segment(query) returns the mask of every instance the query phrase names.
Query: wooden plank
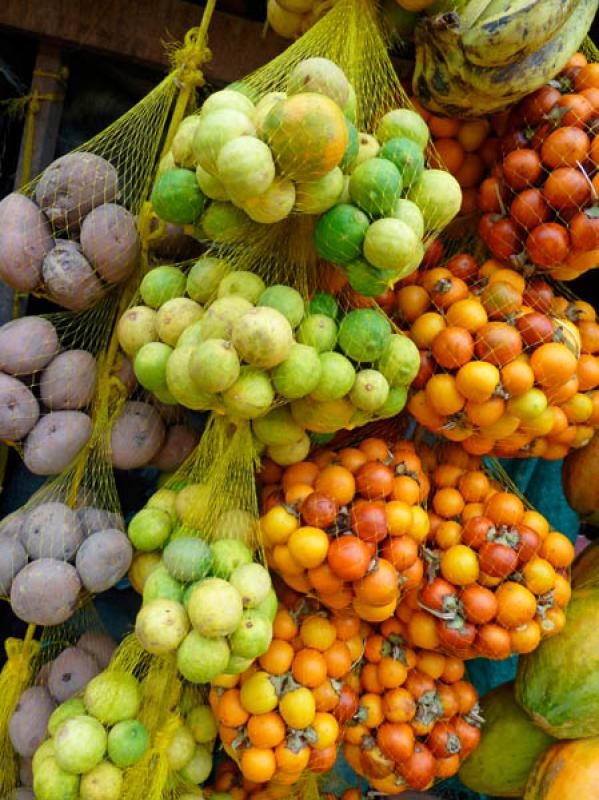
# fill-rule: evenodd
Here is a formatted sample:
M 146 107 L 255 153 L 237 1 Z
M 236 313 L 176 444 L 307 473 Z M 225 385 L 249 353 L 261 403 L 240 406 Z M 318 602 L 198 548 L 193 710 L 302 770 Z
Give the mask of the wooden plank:
M 155 67 L 165 67 L 169 63 L 163 47 L 165 40 L 181 41 L 188 28 L 199 25 L 203 8 L 181 0 L 97 0 L 0 0 L 0 27 L 43 38 L 71 47 L 85 49 Z M 262 37 L 262 24 L 215 10 L 209 30 L 209 44 L 213 58 L 205 67 L 205 75 L 211 82 L 224 83 L 234 81 L 272 59 L 287 47 L 290 43 L 270 31 Z

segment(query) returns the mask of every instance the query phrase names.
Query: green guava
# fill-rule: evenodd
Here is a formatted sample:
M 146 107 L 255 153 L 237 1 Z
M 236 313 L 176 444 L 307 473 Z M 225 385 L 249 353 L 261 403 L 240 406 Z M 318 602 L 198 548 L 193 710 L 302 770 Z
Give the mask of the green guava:
M 153 655 L 162 655 L 176 650 L 187 634 L 189 629 L 189 621 L 184 606 L 179 602 L 168 599 L 156 599 L 144 603 L 137 615 L 135 625 L 135 633 L 140 643 L 145 650 Z
M 229 202 L 220 202 L 214 201 L 207 208 L 199 220 L 198 238 L 204 238 L 217 243 L 226 243 L 240 241 L 247 235 L 251 224 L 245 212 L 241 209 Z
M 171 575 L 178 580 L 184 583 L 196 581 L 206 576 L 210 571 L 212 564 L 212 557 L 211 550 L 208 544 L 199 537 L 183 536 L 171 540 L 164 549 L 163 556 L 164 565 Z
M 344 115 L 353 123 L 356 124 L 357 118 L 357 99 L 355 90 L 352 84 L 349 82 L 349 87 L 348 98 L 343 108 Z
M 332 433 L 346 427 L 352 415 L 354 409 L 350 401 L 346 398 L 330 401 L 321 402 L 308 398 L 302 398 L 291 402 L 291 409 L 294 419 L 307 430 L 316 433 Z
M 294 182 L 289 179 L 277 176 L 269 188 L 263 193 L 244 201 L 243 210 L 252 221 L 264 224 L 273 224 L 282 220 L 289 216 L 294 207 L 296 200 L 296 191 Z
M 169 150 L 165 156 L 161 158 L 156 173 L 156 179 L 160 177 L 167 172 L 177 167 L 172 151 Z
M 396 273 L 390 270 L 380 270 L 373 266 L 363 258 L 359 258 L 349 264 L 344 269 L 350 286 L 358 293 L 367 297 L 378 297 L 384 294 L 388 288 L 394 281 Z
M 314 226 L 313 237 L 314 246 L 320 258 L 335 264 L 346 264 L 358 257 L 361 253 L 363 241 L 369 226 L 370 222 L 367 216 L 362 210 L 351 204 L 337 204 L 322 215 Z
M 396 202 L 389 216 L 396 219 L 400 220 L 410 227 L 414 232 L 419 240 L 423 239 L 424 233 L 424 221 L 422 213 L 417 205 L 410 200 L 403 198 L 399 198 Z
M 193 757 L 179 773 L 185 780 L 198 785 L 204 782 L 209 776 L 212 770 L 212 756 L 209 750 L 203 745 L 197 745 Z
M 203 684 L 211 681 L 224 670 L 228 662 L 230 651 L 229 645 L 224 637 L 216 638 L 203 637 L 197 630 L 191 630 L 178 649 L 176 658 L 178 670 L 185 679 L 193 683 Z
M 137 720 L 132 719 L 119 722 L 113 726 L 108 735 L 108 755 L 112 762 L 117 766 L 123 769 L 131 766 L 139 762 L 147 750 L 150 742 L 150 737 L 147 728 Z
M 157 309 L 166 301 L 184 295 L 186 286 L 186 278 L 182 271 L 176 267 L 172 266 L 160 266 L 150 270 L 144 277 L 139 289 L 143 302 L 148 306 Z
M 217 173 L 231 199 L 238 205 L 250 198 L 259 195 L 268 190 L 275 177 L 275 166 L 269 146 L 255 137 L 241 136 L 226 143 L 220 151 L 217 161 Z
M 387 140 L 380 151 L 380 157 L 392 162 L 397 168 L 401 174 L 404 188 L 408 188 L 419 179 L 425 167 L 425 161 L 423 152 L 419 145 L 412 139 L 398 137 Z
M 167 758 L 170 770 L 174 772 L 178 771 L 187 765 L 192 758 L 195 752 L 196 743 L 190 728 L 186 725 L 181 725 L 174 733 L 166 751 Z
M 241 597 L 244 608 L 254 608 L 262 602 L 266 597 L 271 588 L 272 584 L 268 570 L 260 564 L 254 563 L 242 565 L 236 568 L 232 573 L 229 579 L 230 583 L 237 591 Z
M 406 386 L 391 386 L 389 392 L 387 399 L 383 405 L 376 410 L 376 417 L 384 419 L 398 415 L 402 411 L 406 404 L 408 399 L 408 390 Z
M 368 160 L 357 166 L 352 173 L 349 186 L 352 202 L 372 218 L 382 217 L 390 213 L 402 190 L 402 179 L 399 171 L 393 163 L 383 158 L 376 157 Z
M 304 460 L 307 456 L 311 448 L 311 441 L 308 435 L 304 431 L 299 439 L 294 442 L 278 445 L 271 445 L 267 447 L 266 452 L 269 458 L 281 466 L 287 466 Z
M 422 151 L 426 148 L 429 140 L 429 130 L 427 125 L 423 118 L 416 112 L 410 109 L 394 109 L 383 116 L 376 129 L 375 135 L 379 142 L 383 144 L 392 139 L 397 138 L 407 138 L 412 140 L 419 146 Z
M 219 578 L 207 578 L 197 584 L 188 601 L 188 613 L 194 629 L 203 636 L 210 637 L 221 637 L 226 636 L 233 632 L 239 624 L 243 613 L 242 597 L 236 587 L 226 580 Z
M 107 741 L 107 733 L 102 724 L 91 716 L 81 715 L 67 720 L 60 725 L 54 736 L 54 749 L 56 761 L 61 769 L 73 774 L 82 774 L 89 771 L 102 760 L 106 751 Z
M 208 705 L 196 705 L 186 714 L 185 721 L 186 725 L 191 732 L 195 741 L 199 744 L 206 744 L 216 739 L 218 731 L 218 727 L 216 719 L 212 710 Z
M 459 212 L 462 201 L 461 187 L 455 177 L 444 170 L 433 169 L 424 171 L 417 182 L 410 187 L 407 197 L 418 205 L 422 213 L 426 232 L 443 230 Z
M 370 369 L 362 370 L 357 373 L 355 382 L 349 397 L 354 406 L 360 410 L 371 413 L 379 409 L 387 400 L 389 393 L 389 385 L 386 379 L 378 370 Z
M 218 176 L 217 160 L 221 149 L 228 142 L 240 136 L 255 137 L 255 129 L 253 124 L 246 114 L 238 110 L 226 108 L 221 108 L 201 117 L 201 124 L 195 134 L 192 144 L 193 151 L 197 162 L 210 174 Z
M 320 57 L 312 57 L 300 61 L 290 72 L 287 84 L 287 93 L 291 95 L 306 92 L 315 92 L 330 97 L 343 110 L 350 98 L 350 84 L 343 71 L 331 60 Z
M 390 338 L 386 349 L 376 364 L 376 368 L 384 375 L 391 387 L 408 386 L 415 378 L 420 368 L 420 359 L 419 350 L 409 337 L 402 334 L 393 334 Z
M 278 608 L 278 599 L 275 591 L 272 586 L 268 593 L 262 602 L 255 607 L 255 610 L 265 615 L 271 622 L 275 618 Z
M 96 676 L 87 684 L 84 695 L 84 702 L 89 713 L 105 725 L 113 725 L 120 721 L 136 717 L 141 703 L 141 695 L 138 681 L 134 676 L 121 670 L 112 669 L 103 672 Z
M 162 488 L 152 494 L 146 504 L 146 508 L 158 509 L 167 513 L 173 523 L 177 520 L 176 503 L 177 494 L 172 488 Z
M 268 287 L 261 295 L 258 299 L 257 304 L 258 308 L 263 306 L 275 309 L 285 317 L 293 329 L 297 327 L 303 319 L 304 313 L 304 302 L 300 293 L 292 287 L 278 284 Z
M 119 768 L 107 761 L 103 761 L 90 771 L 81 777 L 79 792 L 79 796 L 80 800 L 120 800 L 123 783 L 123 774 Z
M 44 759 L 34 774 L 33 789 L 36 800 L 79 800 L 80 776 L 63 770 L 55 757 L 50 756 Z
M 331 317 L 321 314 L 310 314 L 304 318 L 297 331 L 297 338 L 299 343 L 312 347 L 319 353 L 332 350 L 336 345 L 338 331 L 336 322 Z
M 143 588 L 143 600 L 145 604 L 158 600 L 165 600 L 174 601 L 178 603 L 182 602 L 182 596 L 183 588 L 181 583 L 172 577 L 161 562 L 146 578 Z
M 136 550 L 149 551 L 160 549 L 170 536 L 172 528 L 171 518 L 168 512 L 160 508 L 152 507 L 146 507 L 136 513 L 129 523 L 127 532 L 130 540 Z
M 166 367 L 169 357 L 173 350 L 173 348 L 162 342 L 149 342 L 140 348 L 134 358 L 134 373 L 140 385 L 152 392 L 166 389 Z
M 352 388 L 355 378 L 355 370 L 350 361 L 340 353 L 332 352 L 320 353 L 321 369 L 321 377 L 315 389 L 311 392 L 310 397 L 318 401 L 324 401 L 335 400 L 345 396 Z
M 241 359 L 254 367 L 265 369 L 272 369 L 286 359 L 294 340 L 292 327 L 286 317 L 276 309 L 268 306 L 260 306 L 250 310 L 236 321 L 233 326 L 232 341 Z
M 331 171 L 317 180 L 296 184 L 296 200 L 295 207 L 298 212 L 309 214 L 318 214 L 326 212 L 338 202 L 343 190 L 343 173 L 341 167 L 336 167 Z
M 201 325 L 202 319 L 200 318 L 181 333 L 177 342 L 176 348 L 191 347 L 196 347 L 203 343 L 204 339 L 202 335 L 202 330 Z
M 287 358 L 271 372 L 272 382 L 278 394 L 288 399 L 296 399 L 304 396 L 314 389 L 321 376 L 321 365 L 318 352 L 313 346 L 295 343 L 291 347 Z
M 247 659 L 255 659 L 267 651 L 272 639 L 272 622 L 265 616 L 254 609 L 249 609 L 244 612 L 243 617 L 239 625 L 229 638 L 232 654 Z
M 32 770 L 34 773 L 38 771 L 42 762 L 49 757 L 54 758 L 54 743 L 53 739 L 46 739 L 38 748 L 34 754 L 32 760 Z
M 230 271 L 230 264 L 224 259 L 211 256 L 201 256 L 194 264 L 189 272 L 187 277 L 186 290 L 188 295 L 197 302 L 203 304 L 207 303 L 215 296 L 221 281 Z
M 364 256 L 371 264 L 381 270 L 392 270 L 399 274 L 414 264 L 415 258 L 419 251 L 420 240 L 417 236 L 412 227 L 399 219 L 389 217 L 374 221 L 367 231 L 364 241 Z
M 256 104 L 254 122 L 259 137 L 262 138 L 263 125 L 266 118 L 272 109 L 280 100 L 284 100 L 287 96 L 285 92 L 269 92 L 262 97 Z
M 241 368 L 240 375 L 234 384 L 222 394 L 223 403 L 227 412 L 243 419 L 253 419 L 260 416 L 268 411 L 274 402 L 274 391 L 267 373 L 262 370 L 248 366 Z
M 192 144 L 195 133 L 200 124 L 200 119 L 198 115 L 190 115 L 182 120 L 177 129 L 171 145 L 171 151 L 175 162 L 177 166 L 192 169 L 195 165 L 195 156 L 192 149 Z
M 47 726 L 48 733 L 53 737 L 60 725 L 64 722 L 73 717 L 84 715 L 86 711 L 82 698 L 73 697 L 60 704 L 52 713 L 49 718 Z
M 228 296 L 217 299 L 209 306 L 200 322 L 201 330 L 204 341 L 211 339 L 220 339 L 231 340 L 234 322 L 254 307 L 246 298 L 238 296 Z
M 193 351 L 193 346 L 177 347 L 168 359 L 166 374 L 168 390 L 180 404 L 193 410 L 207 410 L 214 407 L 218 404 L 215 395 L 201 392 L 192 380 L 189 369 L 190 358 Z
M 220 578 L 227 580 L 235 569 L 239 566 L 252 562 L 252 552 L 243 542 L 236 539 L 221 539 L 212 543 L 210 547 L 212 554 L 212 567 L 211 571 L 214 576 Z
M 203 316 L 203 308 L 197 303 L 189 298 L 177 297 L 164 303 L 157 312 L 156 324 L 159 337 L 162 341 L 174 347 L 183 331 Z
M 206 199 L 197 183 L 195 172 L 188 169 L 176 168 L 166 172 L 158 178 L 153 187 L 150 198 L 154 212 L 162 220 L 178 225 L 190 224 L 196 221 L 202 213 L 206 204 Z
M 339 166 L 343 173 L 350 173 L 354 167 L 360 148 L 360 142 L 359 135 L 354 123 L 348 119 L 346 119 L 346 124 L 348 132 L 348 143 L 342 160 Z
M 297 441 L 303 435 L 303 430 L 293 419 L 288 406 L 279 406 L 272 409 L 265 415 L 253 421 L 252 426 L 253 432 L 261 442 L 268 446 L 272 446 L 287 445 Z
M 234 296 L 243 298 L 253 305 L 256 304 L 259 298 L 266 288 L 262 279 L 254 273 L 243 270 L 236 270 L 230 272 L 222 278 L 218 286 L 217 295 L 220 298 Z
M 308 312 L 311 314 L 323 314 L 330 317 L 335 320 L 337 319 L 339 312 L 338 304 L 334 297 L 328 292 L 317 290 L 308 304 Z
M 206 171 L 199 163 L 196 167 L 196 179 L 198 184 L 204 195 L 212 200 L 219 201 L 225 201 L 229 200 L 229 196 L 225 187 L 220 179 Z
M 256 534 L 257 522 L 255 516 L 250 512 L 240 509 L 231 509 L 222 513 L 214 523 L 212 530 L 212 536 L 213 540 L 224 539 L 236 539 L 244 543 L 252 542 Z
M 225 109 L 238 111 L 244 114 L 252 121 L 255 111 L 255 107 L 250 98 L 238 91 L 228 88 L 213 93 L 205 99 L 200 112 L 200 117 L 202 120 L 212 113 Z
M 380 151 L 380 145 L 376 138 L 373 136 L 364 132 L 359 132 L 358 136 L 359 148 L 357 155 L 352 166 L 354 170 L 362 163 L 377 156 Z
M 360 363 L 376 361 L 386 351 L 391 334 L 391 326 L 384 315 L 373 309 L 357 309 L 348 313 L 341 322 L 339 333 L 339 345 L 348 358 Z
M 117 337 L 121 348 L 131 359 L 144 344 L 158 340 L 158 335 L 156 323 L 157 315 L 156 311 L 146 306 L 136 306 L 127 310 L 120 318 L 117 325 Z
M 235 654 L 232 652 L 230 656 L 228 664 L 224 671 L 224 674 L 229 675 L 239 675 L 249 669 L 254 661 L 254 658 L 248 658 Z

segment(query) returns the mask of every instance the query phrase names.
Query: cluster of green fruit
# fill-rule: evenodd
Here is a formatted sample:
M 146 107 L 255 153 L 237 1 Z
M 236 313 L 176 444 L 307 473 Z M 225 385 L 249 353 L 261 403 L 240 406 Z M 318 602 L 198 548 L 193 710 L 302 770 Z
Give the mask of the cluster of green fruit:
M 195 410 L 218 409 L 233 418 L 252 420 L 253 432 L 275 462 L 285 465 L 304 459 L 311 446 L 307 432 L 328 433 L 398 414 L 406 404 L 407 388 L 419 370 L 418 350 L 407 336 L 393 333 L 386 316 L 373 309 L 356 309 L 342 316 L 336 299 L 328 293 L 318 292 L 307 305 L 297 290 L 285 285 L 266 286 L 260 277 L 247 271 L 230 271 L 226 260 L 204 255 L 194 265 L 186 276 L 178 267 L 162 266 L 148 272 L 139 289 L 144 304 L 127 310 L 118 325 L 120 347 L 134 360 L 134 370 L 139 383 L 165 402 L 175 402 Z
M 138 550 L 146 552 L 162 548 L 159 563 L 155 563 L 143 583 L 143 605 L 136 618 L 135 632 L 144 649 L 155 656 L 176 651 L 177 668 L 184 678 L 192 683 L 205 684 L 221 673 L 236 674 L 245 670 L 268 649 L 272 636 L 272 620 L 276 612 L 277 603 L 268 570 L 253 561 L 252 551 L 239 539 L 225 538 L 208 544 L 182 523 L 176 524 L 166 508 L 171 490 L 161 489 L 144 509 L 133 516 L 128 529 L 129 538 Z M 186 508 L 185 519 L 194 520 L 194 509 L 205 501 L 206 487 L 200 484 L 189 484 L 178 494 L 183 496 L 180 506 Z M 240 532 L 235 523 L 242 521 L 240 511 L 237 517 L 230 516 L 231 529 L 236 535 Z
M 445 170 L 425 169 L 425 150 L 429 142 L 429 128 L 417 112 L 407 109 L 394 109 L 385 114 L 379 122 L 374 135 L 360 134 L 360 159 L 350 165 L 351 172 L 345 197 L 320 217 L 314 229 L 314 245 L 320 257 L 343 267 L 351 287 L 361 294 L 374 297 L 384 294 L 387 288 L 416 270 L 424 255 L 423 239 L 444 229 L 458 212 L 461 205 L 461 189 L 456 179 Z
M 48 738 L 37 749 L 32 762 L 34 794 L 37 800 L 118 800 L 122 795 L 124 770 L 138 763 L 150 747 L 150 732 L 137 718 L 141 704 L 141 687 L 134 675 L 115 669 L 107 669 L 89 682 L 82 697 L 69 698 L 55 709 L 48 720 Z M 198 785 L 206 780 L 212 770 L 212 751 L 217 733 L 217 725 L 211 709 L 205 705 L 195 705 L 187 713 L 184 721 L 173 734 L 166 753 L 171 772 L 177 772 L 186 783 Z
M 196 224 L 199 235 L 217 241 L 222 239 L 224 229 L 244 219 L 266 224 L 279 222 L 293 211 L 310 214 L 321 213 L 339 201 L 346 187 L 344 173 L 358 157 L 359 135 L 356 126 L 356 99 L 354 90 L 341 69 L 329 59 L 314 57 L 299 62 L 290 72 L 284 91 L 268 92 L 259 99 L 249 86 L 239 83 L 213 94 L 206 99 L 199 113 L 185 118 L 179 126 L 170 150 L 161 163 L 151 198 L 155 214 L 164 221 L 176 224 Z

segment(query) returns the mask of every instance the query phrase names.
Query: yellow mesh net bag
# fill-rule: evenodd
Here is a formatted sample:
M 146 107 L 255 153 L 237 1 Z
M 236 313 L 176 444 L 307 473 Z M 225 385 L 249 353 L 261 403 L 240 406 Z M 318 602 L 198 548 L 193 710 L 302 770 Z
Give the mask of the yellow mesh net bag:
M 11 638 L 4 643 L 8 662 L 0 678 L 0 689 L 4 712 L 7 716 L 6 724 L 1 727 L 0 750 L 2 763 L 1 790 L 7 795 L 19 784 L 24 787 L 32 787 L 31 760 L 37 748 L 46 738 L 49 719 L 56 706 L 67 701 L 74 696 L 97 674 L 108 665 L 116 644 L 107 633 L 92 604 L 87 602 L 63 625 L 45 629 L 38 640 L 33 639 L 34 632 L 31 628 L 23 640 Z

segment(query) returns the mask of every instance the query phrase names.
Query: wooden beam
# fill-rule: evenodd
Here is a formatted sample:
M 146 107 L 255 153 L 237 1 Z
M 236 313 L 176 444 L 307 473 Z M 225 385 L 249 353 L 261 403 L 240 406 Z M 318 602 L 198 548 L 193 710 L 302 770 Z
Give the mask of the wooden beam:
M 180 0 L 70 0 L 0 0 L 0 27 L 52 41 L 71 48 L 84 49 L 158 68 L 169 66 L 163 45 L 165 40 L 181 41 L 186 31 L 200 23 L 203 7 Z M 205 67 L 205 76 L 213 83 L 228 83 L 240 78 L 269 61 L 291 44 L 270 31 L 263 37 L 262 24 L 215 10 L 209 30 L 209 44 L 213 58 Z

